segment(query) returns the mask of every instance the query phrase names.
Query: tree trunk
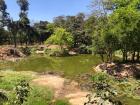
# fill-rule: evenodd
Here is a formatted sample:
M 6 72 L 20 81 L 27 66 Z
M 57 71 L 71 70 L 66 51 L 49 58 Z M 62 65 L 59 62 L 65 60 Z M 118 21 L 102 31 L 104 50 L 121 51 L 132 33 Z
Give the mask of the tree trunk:
M 134 63 L 135 59 L 135 51 L 133 51 L 132 56 L 132 60 Z
M 125 54 L 125 61 L 128 61 L 128 56 L 126 51 Z
M 140 57 L 140 52 L 138 50 L 137 55 L 137 61 L 139 61 Z
M 104 62 L 104 56 L 105 55 L 101 54 L 100 55 L 102 62 Z
M 123 62 L 126 62 L 128 60 L 127 51 L 122 51 L 123 55 Z

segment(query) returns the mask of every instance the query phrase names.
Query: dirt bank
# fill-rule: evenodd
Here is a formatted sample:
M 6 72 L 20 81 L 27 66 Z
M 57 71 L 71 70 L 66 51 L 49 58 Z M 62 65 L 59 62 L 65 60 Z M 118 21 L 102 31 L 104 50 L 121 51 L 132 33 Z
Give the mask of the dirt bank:
M 12 61 L 16 61 L 26 56 L 19 50 L 19 49 L 11 47 L 0 47 L 0 60 Z
M 47 75 L 43 75 L 38 77 L 38 78 L 33 80 L 32 82 L 39 85 L 44 86 L 45 86 L 49 87 L 53 89 L 55 93 L 55 99 L 59 99 L 64 98 L 68 99 L 71 104 L 74 105 L 84 105 L 85 102 L 87 102 L 87 98 L 85 97 L 90 93 L 86 91 L 82 91 L 78 85 L 78 83 L 74 81 L 69 80 L 56 75 L 52 75 L 48 74 Z

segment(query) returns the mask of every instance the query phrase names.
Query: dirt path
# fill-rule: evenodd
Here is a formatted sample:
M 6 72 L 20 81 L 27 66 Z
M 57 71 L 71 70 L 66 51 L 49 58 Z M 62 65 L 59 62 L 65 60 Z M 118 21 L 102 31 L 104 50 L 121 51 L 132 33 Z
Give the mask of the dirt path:
M 40 85 L 49 87 L 53 89 L 55 93 L 55 98 L 59 98 L 57 99 L 63 98 L 67 98 L 72 105 L 84 105 L 85 102 L 87 102 L 87 98 L 86 97 L 88 93 L 89 95 L 89 92 L 83 91 L 80 89 L 77 82 L 68 80 L 68 79 L 63 78 L 59 76 L 51 75 L 42 75 L 44 76 L 39 76 L 38 78 L 33 80 L 33 83 Z

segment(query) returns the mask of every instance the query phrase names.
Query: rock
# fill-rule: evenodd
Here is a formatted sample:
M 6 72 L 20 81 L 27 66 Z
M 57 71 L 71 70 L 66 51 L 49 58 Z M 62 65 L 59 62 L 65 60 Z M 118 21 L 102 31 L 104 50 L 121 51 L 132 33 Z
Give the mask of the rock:
M 99 65 L 94 68 L 95 72 L 102 72 L 103 71 L 100 67 L 100 65 Z
M 54 50 L 55 49 L 60 49 L 62 47 L 59 45 L 48 45 L 47 48 L 48 49 Z M 64 45 L 62 46 L 64 49 L 68 47 Z
M 128 77 L 129 75 L 128 71 L 123 71 L 120 73 L 121 77 Z
M 13 61 L 13 58 L 15 62 L 15 59 L 17 59 L 25 57 L 25 55 L 19 50 L 15 48 L 9 47 L 4 47 L 0 48 L 0 60 L 4 60 Z
M 140 95 L 140 88 L 139 88 L 134 91 L 139 97 Z
M 108 63 L 107 66 L 107 68 L 111 68 L 117 65 L 114 63 Z
M 39 54 L 44 54 L 46 52 L 44 51 L 40 51 L 38 50 L 34 53 Z
M 66 98 L 70 100 L 68 101 L 73 105 L 85 105 L 83 104 L 89 100 L 85 97 L 90 93 L 86 92 L 77 92 L 75 93 L 74 93 L 66 95 Z
M 77 53 L 73 51 L 69 51 L 69 55 L 73 55 L 71 56 L 77 55 Z

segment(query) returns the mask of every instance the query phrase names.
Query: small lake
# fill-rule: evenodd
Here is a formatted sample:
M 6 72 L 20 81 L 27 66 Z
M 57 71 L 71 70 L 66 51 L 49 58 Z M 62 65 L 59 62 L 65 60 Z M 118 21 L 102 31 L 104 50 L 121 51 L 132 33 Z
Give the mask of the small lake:
M 21 61 L 13 63 L 11 62 L 4 62 L 0 63 L 0 68 L 1 70 L 5 70 L 9 69 L 17 71 L 33 71 L 38 72 L 55 71 L 62 72 L 66 75 L 69 76 L 74 76 L 78 74 L 85 73 L 91 71 L 93 66 L 99 64 L 101 61 L 98 56 L 86 55 L 80 55 L 78 56 L 62 57 L 56 57 L 40 56 L 32 56 L 25 59 Z

